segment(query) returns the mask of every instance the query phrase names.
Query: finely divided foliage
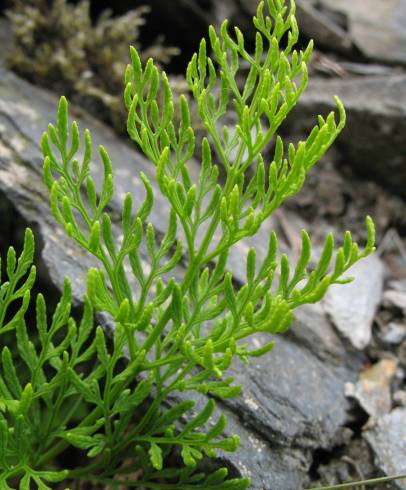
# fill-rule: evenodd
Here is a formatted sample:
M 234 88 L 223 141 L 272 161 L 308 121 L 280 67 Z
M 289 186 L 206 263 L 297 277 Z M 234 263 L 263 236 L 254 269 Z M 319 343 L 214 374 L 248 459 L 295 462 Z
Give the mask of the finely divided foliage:
M 334 113 L 321 117 L 306 141 L 286 146 L 276 132 L 306 86 L 311 42 L 304 52 L 293 50 L 299 36 L 292 1 L 288 9 L 283 0 L 260 2 L 254 23 L 257 30 L 254 55 L 245 50 L 243 34 L 236 28 L 232 36 L 225 20 L 218 35 L 211 27 L 209 48 L 203 39 L 187 70 L 187 79 L 208 137 L 202 140 L 200 177 L 194 182 L 188 165 L 195 152 L 195 138 L 186 97 L 180 99 L 180 116 L 175 118 L 171 90 L 165 73 L 161 73 L 151 59 L 143 66 L 135 49 L 131 48 L 131 63 L 126 69 L 124 98 L 128 111 L 128 134 L 156 168 L 156 183 L 168 202 L 168 227 L 160 237 L 148 219 L 155 201 L 152 183 L 141 173 L 146 195 L 141 207 L 134 210 L 131 193 L 124 197 L 121 220 L 113 223 L 107 209 L 114 192 L 113 167 L 105 148 L 98 148 L 105 176 L 99 190 L 89 173 L 92 152 L 91 137 L 86 129 L 82 143 L 77 123 L 69 124 L 67 101 L 61 97 L 56 126 L 50 125 L 42 140 L 45 182 L 50 190 L 52 212 L 69 236 L 98 260 L 101 267 L 88 270 L 84 315 L 79 323 L 70 316 L 71 291 L 67 280 L 60 302 L 50 320 L 41 294 L 36 299 L 36 332 L 27 328 L 24 318 L 35 276 L 32 233 L 27 231 L 23 252 L 18 260 L 12 248 L 7 255 L 6 280 L 0 290 L 0 333 L 10 346 L 2 349 L 0 387 L 0 487 L 29 489 L 32 481 L 44 490 L 53 482 L 83 478 L 115 486 L 122 482 L 131 487 L 163 489 L 248 489 L 249 479 L 229 479 L 224 467 L 209 475 L 198 468 L 203 457 L 215 457 L 218 450 L 233 451 L 239 446 L 239 436 L 224 437 L 225 416 L 212 417 L 216 398 L 237 396 L 240 388 L 224 373 L 236 356 L 248 363 L 250 357 L 263 355 L 273 348 L 273 339 L 254 351 L 245 340 L 257 332 L 278 333 L 290 327 L 296 306 L 319 301 L 331 284 L 349 282 L 342 276 L 351 265 L 374 250 L 374 227 L 367 218 L 368 242 L 361 252 L 348 231 L 341 246 L 335 252 L 333 236 L 327 235 L 318 263 L 310 269 L 311 245 L 308 234 L 303 230 L 301 252 L 294 267 L 285 255 L 279 256 L 277 236 L 271 232 L 266 257 L 258 261 L 254 247 L 247 251 L 245 284 L 237 289 L 228 266 L 229 250 L 243 238 L 255 235 L 263 223 L 284 200 L 301 189 L 306 174 L 330 146 L 344 126 L 345 111 L 337 98 L 338 122 Z M 62 470 L 56 466 L 57 456 L 72 446 L 86 454 L 82 467 Z M 108 339 L 102 327 L 93 328 L 93 311 L 106 312 L 114 321 L 114 334 Z M 212 395 L 201 410 L 194 410 L 194 392 Z M 232 110 L 238 123 L 232 132 L 225 124 L 224 117 Z M 241 60 L 250 67 L 244 85 L 239 82 Z M 272 141 L 274 150 L 272 162 L 265 161 L 262 155 Z M 10 310 L 10 302 L 19 304 Z M 224 178 L 219 178 L 221 164 Z

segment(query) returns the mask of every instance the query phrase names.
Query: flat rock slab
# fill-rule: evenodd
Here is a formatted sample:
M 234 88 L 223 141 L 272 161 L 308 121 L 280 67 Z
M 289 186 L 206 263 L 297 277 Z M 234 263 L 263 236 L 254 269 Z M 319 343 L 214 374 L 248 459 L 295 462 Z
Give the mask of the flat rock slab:
M 375 426 L 364 433 L 364 437 L 371 447 L 374 454 L 377 467 L 387 476 L 406 474 L 406 407 L 402 408 L 397 408 L 380 419 Z M 392 483 L 393 487 L 402 490 L 406 490 L 406 480 L 404 479 Z
M 365 348 L 370 342 L 372 334 L 372 324 L 378 306 L 381 302 L 383 293 L 384 267 L 382 262 L 377 255 L 370 255 L 370 256 L 355 264 L 348 275 L 355 278 L 353 282 L 348 284 L 344 287 L 341 285 L 333 285 L 329 290 L 323 300 L 323 305 L 325 310 L 340 333 L 350 340 L 351 344 L 356 348 L 361 349 Z
M 224 455 L 223 461 L 236 471 L 253 476 L 253 489 L 274 490 L 298 490 L 306 479 L 314 450 L 319 447 L 328 448 L 333 446 L 340 437 L 341 428 L 346 423 L 348 403 L 344 395 L 344 383 L 356 380 L 359 367 L 359 358 L 349 353 L 327 320 L 323 312 L 316 308 L 307 308 L 298 313 L 300 319 L 289 334 L 279 338 L 273 353 L 247 366 L 236 364 L 231 371 L 244 386 L 242 396 L 222 406 L 230 415 L 230 430 L 242 435 L 242 447 L 237 453 Z M 85 285 L 84 280 L 86 270 L 92 263 L 88 256 L 76 247 L 55 222 L 49 211 L 47 190 L 42 182 L 42 159 L 38 144 L 42 132 L 48 122 L 54 120 L 57 101 L 56 97 L 21 80 L 0 67 L 0 192 L 37 231 L 37 243 L 51 286 L 60 289 L 65 274 L 73 281 L 73 292 L 76 303 L 80 304 Z M 141 169 L 152 177 L 154 168 L 103 125 L 76 111 L 75 116 L 81 128 L 90 127 L 94 142 L 104 144 L 109 152 L 115 165 L 117 197 L 113 204 L 112 215 L 120 216 L 120 196 L 123 192 L 135 189 L 136 204 L 144 195 L 136 191 L 140 185 L 136 176 Z M 156 189 L 156 204 L 152 220 L 158 230 L 165 230 L 167 222 L 167 206 Z M 235 251 L 234 262 L 244 263 L 247 245 L 247 242 Z M 258 250 L 266 249 L 268 231 L 257 238 Z M 245 280 L 243 270 L 236 267 L 235 277 L 240 283 Z
M 402 0 L 322 0 L 318 3 L 334 12 L 342 14 L 345 18 L 349 36 L 354 44 L 366 58 L 392 64 L 400 63 L 406 66 L 406 2 Z
M 353 43 L 350 35 L 343 25 L 342 25 L 320 8 L 316 1 L 309 0 L 297 0 L 297 18 L 300 32 L 307 37 L 314 40 L 317 49 L 323 47 L 339 52 L 348 53 L 353 50 Z
M 406 123 L 406 74 L 394 74 L 390 76 L 372 76 L 337 79 L 311 79 L 308 87 L 298 102 L 287 123 L 292 131 L 307 132 L 316 124 L 315 114 L 326 116 L 330 111 L 335 110 L 334 95 L 339 95 L 347 111 L 347 124 L 335 145 L 341 151 L 344 161 L 369 179 L 373 178 L 382 185 L 402 196 L 406 196 Z
M 313 353 L 300 345 L 291 342 L 283 337 L 279 337 L 271 355 L 254 360 L 249 367 L 238 363 L 232 371 L 237 383 L 243 385 L 242 394 L 238 397 L 223 401 L 234 411 L 238 413 L 244 422 L 274 444 L 312 449 L 321 448 L 329 449 L 341 437 L 340 430 L 345 425 L 349 406 L 344 394 L 345 380 L 353 378 L 354 372 L 346 366 L 334 366 L 316 358 Z M 293 328 L 301 328 L 300 321 Z

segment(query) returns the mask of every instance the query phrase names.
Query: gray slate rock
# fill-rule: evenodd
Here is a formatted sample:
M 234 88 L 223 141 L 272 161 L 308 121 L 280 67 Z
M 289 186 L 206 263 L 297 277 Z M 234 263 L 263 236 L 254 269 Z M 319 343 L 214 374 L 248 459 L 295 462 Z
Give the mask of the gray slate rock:
M 279 337 L 271 355 L 253 360 L 249 368 L 239 363 L 231 370 L 237 381 L 243 387 L 241 396 L 224 401 L 233 411 L 238 413 L 245 423 L 269 441 L 277 445 L 310 449 L 323 448 L 331 448 L 341 437 L 341 429 L 347 418 L 348 403 L 344 395 L 345 380 L 354 379 L 354 370 L 346 366 L 335 366 L 316 358 L 312 352 L 284 337 Z M 303 328 L 299 320 L 293 328 L 298 329 Z M 315 317 L 314 323 L 326 320 Z
M 399 74 L 390 76 L 360 77 L 341 79 L 311 79 L 307 88 L 287 122 L 289 129 L 295 132 L 310 131 L 316 122 L 315 114 L 327 115 L 331 110 L 335 110 L 334 93 L 340 97 L 347 111 L 347 124 L 336 143 L 336 148 L 340 149 L 346 162 L 361 174 L 374 179 L 387 188 L 402 196 L 406 196 L 406 123 L 406 75 Z
M 320 9 L 316 2 L 311 0 L 297 0 L 297 17 L 299 28 L 301 34 L 311 39 L 313 39 L 317 48 L 327 48 L 342 53 L 350 53 L 353 49 L 353 44 L 348 32 L 345 28 L 331 12 Z
M 377 308 L 381 301 L 383 293 L 384 267 L 382 262 L 377 255 L 371 255 L 353 266 L 347 276 L 352 276 L 355 278 L 353 282 L 348 284 L 344 287 L 341 285 L 333 285 L 329 290 L 323 300 L 323 306 L 340 333 L 350 340 L 351 344 L 356 348 L 361 349 L 365 348 L 370 342 L 372 333 L 372 324 Z
M 389 289 L 385 291 L 383 298 L 384 305 L 389 308 L 397 308 L 406 311 L 406 292 L 395 290 Z
M 386 325 L 384 330 L 382 333 L 381 337 L 383 341 L 389 344 L 396 345 L 400 344 L 406 337 L 406 324 L 394 322 L 391 322 Z
M 305 487 L 311 460 L 310 456 L 311 452 L 295 446 L 288 447 L 273 443 L 264 437 L 253 428 L 251 424 L 246 424 L 236 412 L 228 406 L 219 401 L 210 420 L 213 424 L 221 414 L 226 415 L 228 424 L 223 434 L 227 437 L 237 433 L 241 438 L 241 446 L 236 452 L 231 454 L 219 450 L 217 462 L 211 462 L 210 467 L 221 465 L 226 465 L 229 469 L 230 476 L 244 475 L 251 478 L 251 490 L 295 490 Z M 196 402 L 195 409 L 200 411 L 208 401 L 206 397 L 196 393 L 181 393 L 168 401 L 178 402 L 185 398 L 192 399 Z M 285 471 L 280 470 L 285 467 Z
M 298 21 L 299 29 L 302 35 L 313 40 L 318 48 L 325 48 L 342 53 L 351 53 L 354 48 L 353 43 L 346 28 L 345 15 L 325 7 L 320 9 L 320 2 L 313 0 L 296 0 L 296 16 Z M 239 26 L 248 38 L 253 37 L 255 29 L 252 23 L 252 18 L 256 13 L 259 1 L 253 0 L 247 0 L 243 2 L 235 0 L 228 2 L 226 11 L 222 6 L 223 17 L 229 18 L 232 23 Z M 222 2 L 214 2 L 217 4 L 222 4 Z
M 279 338 L 274 353 L 248 366 L 234 365 L 232 372 L 244 385 L 243 396 L 227 404 L 231 422 L 230 429 L 242 435 L 242 447 L 236 454 L 224 455 L 224 461 L 232 468 L 253 475 L 253 489 L 278 490 L 297 490 L 305 479 L 312 461 L 312 452 L 319 447 L 329 448 L 335 444 L 346 421 L 347 402 L 344 396 L 344 382 L 356 380 L 360 360 L 348 352 L 320 311 L 309 308 L 299 313 L 300 320 L 289 335 Z M 73 281 L 73 292 L 76 303 L 80 304 L 85 285 L 85 271 L 93 263 L 81 250 L 77 249 L 58 226 L 48 210 L 48 194 L 41 177 L 42 159 L 38 144 L 42 131 L 49 121 L 54 120 L 57 100 L 53 94 L 31 86 L 0 66 L 0 197 L 9 201 L 27 221 L 36 228 L 37 247 L 40 251 L 44 270 L 51 287 L 60 289 L 65 274 Z M 115 137 L 109 129 L 79 112 L 73 112 L 81 128 L 90 127 L 95 142 L 103 142 L 110 153 L 116 169 L 118 195 L 111 212 L 119 217 L 120 195 L 125 191 L 136 189 L 136 204 L 142 196 L 136 176 L 139 169 L 151 175 L 152 167 L 131 148 Z M 156 189 L 157 198 L 153 221 L 158 230 L 164 230 L 167 222 L 167 210 Z M 236 250 L 235 261 L 243 262 L 247 244 Z M 244 270 L 236 268 L 236 281 L 245 282 Z M 266 248 L 266 236 L 257 237 L 258 248 Z
M 394 410 L 389 414 L 381 418 L 373 428 L 369 429 L 364 433 L 364 437 L 372 448 L 377 466 L 386 476 L 406 474 L 406 407 L 401 407 Z M 392 488 L 402 490 L 406 490 L 406 480 L 404 479 L 392 483 Z
M 377 61 L 382 63 L 406 65 L 406 32 L 404 28 L 406 21 L 406 2 L 402 0 L 296 0 L 296 13 L 300 31 L 305 37 L 313 39 L 317 47 L 323 48 L 344 54 L 366 58 L 371 61 Z M 229 0 L 224 2 L 211 2 L 212 18 L 211 23 L 215 19 L 218 24 L 221 19 L 228 18 L 232 24 L 238 25 L 249 38 L 253 37 L 254 30 L 251 20 L 257 9 L 258 1 L 254 0 Z M 195 9 L 196 15 L 199 10 Z
M 400 0 L 322 0 L 317 2 L 322 6 L 345 17 L 348 30 L 348 36 L 354 44 L 366 58 L 390 64 L 398 64 L 406 65 L 406 32 L 405 28 L 406 18 L 406 0 Z

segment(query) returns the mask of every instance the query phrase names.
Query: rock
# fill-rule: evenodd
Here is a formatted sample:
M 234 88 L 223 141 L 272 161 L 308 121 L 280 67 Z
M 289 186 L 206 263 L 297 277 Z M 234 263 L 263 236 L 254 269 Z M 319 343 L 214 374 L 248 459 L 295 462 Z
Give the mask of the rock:
M 391 413 L 382 417 L 374 427 L 365 431 L 364 437 L 371 447 L 374 454 L 376 465 L 386 476 L 406 474 L 406 408 L 395 408 Z M 406 479 L 398 480 L 392 483 L 394 489 L 406 490 Z
M 216 420 L 222 414 L 226 415 L 228 423 L 224 434 L 228 436 L 238 433 L 241 439 L 241 446 L 236 452 L 231 454 L 219 451 L 220 461 L 216 461 L 213 465 L 226 464 L 229 468 L 231 476 L 245 475 L 252 479 L 250 490 L 296 490 L 304 487 L 310 466 L 309 452 L 304 452 L 302 448 L 281 446 L 273 443 L 253 429 L 251 425 L 245 424 L 234 410 L 219 401 L 211 420 Z M 192 398 L 196 401 L 196 410 L 202 409 L 208 400 L 202 395 L 191 393 Z M 176 397 L 176 401 L 185 396 L 190 397 L 190 392 L 186 395 L 182 394 Z
M 406 337 L 406 324 L 403 324 L 395 322 L 391 322 L 387 325 L 386 325 L 381 334 L 381 337 L 383 341 L 389 344 L 396 345 L 400 344 Z
M 287 122 L 287 128 L 294 133 L 308 132 L 315 125 L 315 114 L 327 115 L 329 111 L 335 110 L 333 95 L 339 95 L 347 111 L 347 124 L 334 146 L 341 151 L 343 161 L 351 166 L 361 175 L 369 179 L 374 179 L 384 187 L 402 196 L 406 196 L 406 140 L 403 136 L 406 132 L 406 75 L 399 74 L 384 77 L 376 76 L 326 79 L 316 78 L 311 79 L 308 87 L 298 102 Z
M 318 447 L 331 448 L 336 440 L 341 438 L 341 431 L 347 417 L 346 412 L 349 406 L 344 394 L 344 383 L 356 376 L 352 368 L 344 365 L 336 366 L 318 358 L 310 351 L 284 337 L 278 337 L 277 342 L 270 356 L 254 359 L 249 367 L 236 363 L 231 372 L 237 383 L 242 385 L 242 392 L 240 396 L 223 402 L 239 415 L 245 424 L 275 445 L 311 449 Z M 293 329 L 303 328 L 299 320 Z M 313 324 L 324 320 L 314 317 Z
M 324 487 L 327 485 L 338 485 L 343 483 L 341 482 L 351 481 L 355 482 L 362 477 L 366 478 L 375 475 L 375 470 L 371 451 L 365 440 L 354 436 L 349 442 L 348 446 L 344 448 L 345 454 L 340 450 L 331 454 L 332 459 L 321 456 L 319 465 L 317 466 L 316 471 L 320 478 L 317 482 L 312 482 L 312 487 Z M 377 490 L 379 487 L 371 487 Z
M 174 0 L 169 3 L 161 2 L 157 0 L 149 0 L 148 5 L 151 9 L 148 19 L 148 33 L 144 33 L 145 37 L 149 38 L 163 33 L 169 43 L 182 47 L 182 56 L 187 56 L 196 50 L 201 37 L 207 36 L 207 28 L 211 24 L 218 28 L 222 21 L 227 18 L 232 26 L 237 24 L 249 41 L 254 40 L 254 28 L 252 22 L 252 17 L 256 12 L 258 5 L 258 0 L 224 0 L 220 2 L 212 0 Z M 350 35 L 343 24 L 346 15 L 327 8 L 320 9 L 315 1 L 297 0 L 297 16 L 301 32 L 305 37 L 314 39 L 317 45 L 340 52 L 349 53 L 353 51 L 354 47 Z M 116 13 L 121 14 L 137 6 L 145 4 L 142 0 L 121 0 L 115 1 L 107 0 L 103 2 L 103 7 L 111 7 Z M 160 32 L 158 30 L 155 26 L 159 26 Z
M 61 289 L 64 276 L 68 275 L 73 281 L 74 298 L 81 298 L 85 289 L 84 272 L 94 263 L 84 251 L 75 246 L 72 240 L 68 240 L 63 230 L 56 223 L 49 210 L 49 193 L 42 181 L 42 156 L 38 146 L 42 132 L 47 127 L 47 121 L 55 120 L 55 109 L 57 105 L 57 98 L 51 94 L 31 86 L 0 67 L 0 190 L 28 222 L 37 227 L 43 243 L 42 259 L 54 285 Z M 87 126 L 92 132 L 94 144 L 104 141 L 113 161 L 123 162 L 116 174 L 116 205 L 119 206 L 122 194 L 130 189 L 134 190 L 134 200 L 138 206 L 143 198 L 140 182 L 131 176 L 137 167 L 151 177 L 153 168 L 126 145 L 117 139 L 112 132 L 94 120 L 78 117 L 82 130 Z M 100 171 L 94 175 L 96 182 L 100 177 Z M 155 214 L 153 218 L 158 221 L 159 216 Z
M 399 390 L 394 393 L 393 398 L 394 403 L 400 406 L 406 407 L 406 390 Z
M 320 0 L 319 5 L 345 17 L 345 22 L 349 28 L 347 36 L 366 58 L 392 64 L 400 63 L 406 66 L 406 32 L 404 28 L 406 21 L 406 2 L 402 0 L 370 0 L 366 2 L 362 0 Z
M 307 38 L 314 39 L 316 46 L 355 57 L 361 53 L 362 57 L 375 61 L 392 64 L 406 64 L 406 35 L 403 28 L 406 18 L 405 2 L 396 0 L 371 0 L 369 4 L 362 0 L 297 0 L 297 17 L 301 34 Z M 211 0 L 177 0 L 167 3 L 156 0 L 151 0 L 148 4 L 151 8 L 150 21 L 151 25 L 159 25 L 169 42 L 185 48 L 188 54 L 196 49 L 201 37 L 206 35 L 208 26 L 213 23 L 217 28 L 225 18 L 229 19 L 230 25 L 238 25 L 248 40 L 252 40 L 254 32 L 252 17 L 256 12 L 258 0 L 225 0 L 218 2 Z M 116 12 L 121 13 L 143 3 L 142 0 L 129 1 L 125 0 L 114 1 L 108 0 L 105 4 L 112 7 Z
M 344 395 L 344 383 L 356 381 L 360 363 L 359 356 L 349 353 L 326 319 L 322 310 L 310 307 L 298 313 L 299 320 L 289 335 L 279 338 L 274 352 L 267 357 L 256 360 L 250 367 L 236 363 L 230 371 L 244 385 L 243 396 L 221 405 L 230 415 L 231 425 L 229 430 L 241 433 L 243 445 L 239 452 L 222 456 L 223 462 L 238 472 L 252 473 L 254 480 L 253 489 L 278 490 L 298 490 L 307 476 L 312 460 L 312 453 L 319 447 L 332 447 L 341 437 L 342 427 L 346 424 L 348 403 Z M 85 271 L 94 262 L 69 239 L 56 223 L 50 212 L 48 191 L 42 181 L 42 157 L 38 145 L 43 130 L 49 121 L 55 120 L 57 97 L 46 91 L 32 86 L 0 67 L 0 201 L 6 200 L 36 231 L 37 250 L 41 257 L 43 275 L 50 290 L 60 289 L 65 275 L 72 279 L 75 304 L 80 305 L 85 287 Z M 103 143 L 110 154 L 114 165 L 116 178 L 116 192 L 111 211 L 114 220 L 119 219 L 122 193 L 132 189 L 136 206 L 143 199 L 144 193 L 136 175 L 141 170 L 152 178 L 154 168 L 131 147 L 119 139 L 106 127 L 72 107 L 72 111 L 81 128 L 90 127 L 94 143 Z M 167 205 L 155 187 L 155 207 L 150 219 L 159 231 L 165 230 L 167 222 Z M 236 282 L 245 282 L 245 270 L 242 266 L 248 244 L 236 247 L 232 260 Z M 265 248 L 272 221 L 267 228 L 253 243 L 257 246 L 259 256 Z
M 353 44 L 345 25 L 342 25 L 332 11 L 328 11 L 320 8 L 319 2 L 308 0 L 297 0 L 297 18 L 301 34 L 314 41 L 317 48 L 327 48 L 338 52 L 347 53 L 353 51 Z
M 363 349 L 368 345 L 371 339 L 371 330 L 373 320 L 377 307 L 381 303 L 383 284 L 383 275 L 384 271 L 382 262 L 376 255 L 372 255 L 357 263 L 351 268 L 350 275 L 355 277 L 354 281 L 343 288 L 341 285 L 331 287 L 324 298 L 323 303 L 325 310 L 340 333 L 350 340 L 351 344 L 358 349 Z
M 316 46 L 334 50 L 341 53 L 348 53 L 352 52 L 354 47 L 351 39 L 342 21 L 337 17 L 344 17 L 344 15 L 326 8 L 320 9 L 318 2 L 311 0 L 296 0 L 296 14 L 301 34 L 308 39 L 314 39 Z M 252 22 L 252 18 L 256 13 L 259 1 L 255 0 L 247 0 L 243 2 L 239 0 L 229 0 L 225 2 L 213 2 L 212 10 L 214 14 L 213 17 L 219 25 L 224 18 L 229 19 L 231 25 L 237 25 L 242 31 L 247 39 L 253 40 L 255 29 Z
M 339 66 L 344 69 L 344 73 L 352 75 L 365 76 L 389 76 L 402 73 L 400 69 L 395 68 L 384 65 L 371 63 L 370 64 L 360 63 L 348 61 L 340 61 Z
M 406 279 L 402 279 L 394 280 L 393 279 L 388 282 L 389 289 L 390 288 L 394 290 L 406 293 Z
M 323 47 L 339 52 L 348 53 L 353 50 L 353 43 L 340 17 L 344 18 L 344 15 L 327 8 L 321 9 L 317 1 L 310 0 L 296 0 L 296 14 L 301 34 L 310 39 L 314 39 L 316 46 Z M 254 35 L 255 29 L 252 22 L 252 18 L 256 13 L 259 1 L 255 0 L 247 0 L 243 2 L 239 0 L 229 0 L 225 2 L 213 2 L 212 9 L 214 13 L 214 17 L 219 25 L 221 20 L 225 18 L 229 19 L 231 25 L 237 25 L 248 39 L 254 39 Z
M 355 398 L 363 409 L 372 417 L 379 417 L 390 412 L 391 408 L 391 395 L 390 384 L 392 379 L 396 372 L 397 362 L 393 359 L 383 359 L 361 372 L 359 381 L 355 385 L 350 383 L 346 384 L 346 395 Z
M 395 307 L 404 311 L 406 310 L 406 292 L 394 290 L 388 290 L 384 292 L 383 298 L 383 302 L 384 306 L 391 308 Z
M 226 414 L 228 421 L 227 431 L 230 435 L 238 433 L 242 442 L 241 446 L 234 454 L 224 454 L 224 463 L 228 466 L 235 469 L 237 475 L 249 476 L 252 481 L 250 490 L 296 490 L 303 487 L 310 464 L 309 455 L 304 453 L 302 449 L 293 448 L 282 448 L 271 443 L 266 439 L 256 434 L 251 427 L 245 427 L 236 415 L 222 406 L 221 411 Z
M 400 364 L 403 365 L 404 368 L 406 368 L 406 338 L 401 344 L 398 351 L 398 356 Z

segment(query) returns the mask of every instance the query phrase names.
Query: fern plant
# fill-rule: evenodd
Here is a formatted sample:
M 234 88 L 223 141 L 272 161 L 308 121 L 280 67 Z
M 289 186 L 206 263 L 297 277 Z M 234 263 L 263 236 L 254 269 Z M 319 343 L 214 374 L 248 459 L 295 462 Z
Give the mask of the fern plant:
M 335 140 L 345 123 L 345 110 L 337 98 L 338 122 L 334 113 L 320 119 L 310 135 L 296 146 L 284 144 L 277 131 L 306 86 L 312 43 L 302 52 L 294 49 L 298 36 L 294 1 L 269 0 L 260 3 L 254 21 L 257 32 L 254 55 L 247 51 L 239 28 L 231 36 L 226 20 L 218 33 L 210 27 L 210 56 L 204 39 L 187 68 L 187 78 L 208 136 L 203 141 L 199 179 L 194 181 L 187 165 L 194 155 L 195 141 L 186 97 L 181 97 L 180 114 L 175 118 L 170 84 L 151 59 L 143 66 L 136 49 L 131 48 L 131 62 L 125 73 L 124 101 L 128 110 L 127 133 L 155 167 L 158 187 L 168 203 L 168 225 L 162 236 L 148 220 L 154 205 L 154 188 L 146 176 L 141 174 L 146 196 L 137 210 L 130 193 L 124 197 L 120 221 L 114 221 L 108 211 L 114 190 L 113 166 L 105 148 L 98 148 L 104 180 L 98 190 L 90 173 L 92 146 L 89 130 L 81 137 L 76 122 L 69 123 L 67 100 L 60 98 L 56 125 L 50 124 L 41 141 L 44 158 L 44 181 L 49 188 L 52 213 L 69 236 L 99 261 L 101 267 L 88 270 L 83 316 L 79 322 L 70 316 L 71 293 L 68 279 L 53 317 L 49 321 L 43 296 L 36 297 L 36 333 L 28 330 L 24 319 L 36 270 L 29 271 L 33 250 L 32 233 L 27 231 L 24 249 L 18 261 L 12 248 L 7 255 L 7 279 L 0 289 L 0 333 L 10 346 L 3 346 L 0 383 L 0 487 L 29 489 L 32 481 L 42 490 L 55 481 L 85 479 L 116 487 L 123 483 L 129 487 L 159 489 L 248 489 L 248 478 L 229 479 L 225 467 L 207 475 L 198 465 L 204 457 L 214 458 L 218 451 L 234 451 L 239 445 L 238 435 L 224 438 L 225 416 L 212 420 L 216 398 L 237 396 L 240 390 L 225 373 L 235 357 L 244 362 L 269 352 L 274 344 L 273 335 L 288 330 L 298 306 L 319 301 L 331 285 L 350 281 L 342 276 L 355 262 L 374 251 L 374 225 L 367 217 L 368 242 L 361 251 L 347 231 L 342 245 L 335 251 L 333 235 L 327 235 L 318 263 L 310 270 L 311 241 L 303 230 L 301 253 L 294 266 L 278 249 L 277 236 L 271 232 L 266 256 L 261 261 L 251 247 L 246 256 L 246 285 L 236 288 L 228 264 L 230 249 L 241 240 L 254 234 L 283 201 L 300 190 L 308 172 Z M 83 465 L 76 468 L 58 468 L 58 456 L 73 447 L 83 454 Z M 115 324 L 111 339 L 100 326 L 93 327 L 93 311 L 106 312 Z M 246 340 L 258 332 L 269 332 L 269 342 L 253 350 Z M 202 411 L 194 411 L 192 392 L 211 395 Z M 241 59 L 250 65 L 243 87 L 237 81 Z M 238 124 L 232 133 L 223 122 L 229 111 L 234 111 Z M 265 162 L 263 152 L 270 142 L 275 143 L 272 163 Z M 21 305 L 9 315 L 9 304 L 19 300 Z M 168 404 L 169 397 L 179 393 L 183 396 Z M 219 179 L 219 165 L 224 169 L 224 182 Z

